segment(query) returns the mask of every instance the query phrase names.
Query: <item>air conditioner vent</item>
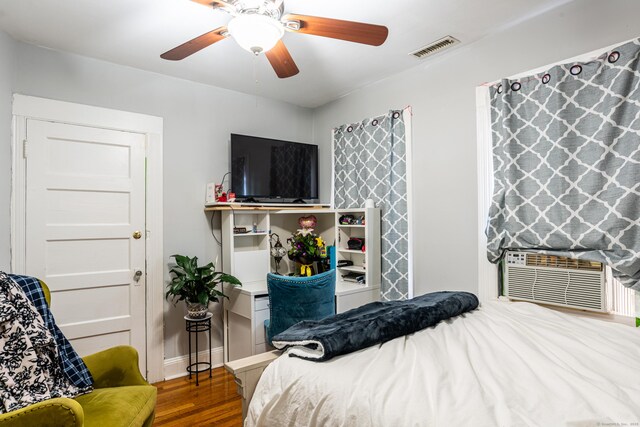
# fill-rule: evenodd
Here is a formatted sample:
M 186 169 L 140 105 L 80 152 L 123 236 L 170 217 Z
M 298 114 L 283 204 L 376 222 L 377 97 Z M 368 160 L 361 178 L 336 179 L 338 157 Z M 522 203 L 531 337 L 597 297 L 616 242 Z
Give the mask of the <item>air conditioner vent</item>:
M 456 44 L 460 43 L 460 41 L 450 36 L 447 36 L 443 38 L 427 45 L 423 47 L 416 51 L 409 54 L 421 59 L 439 52 L 452 46 Z
M 528 253 L 526 256 L 526 265 L 529 266 L 543 267 L 580 270 L 595 271 L 603 271 L 603 265 L 598 262 L 570 258 L 557 256 L 537 254 L 532 254 Z
M 604 295 L 604 271 L 601 263 L 555 256 L 521 252 L 508 251 L 506 256 L 505 283 L 505 295 L 511 299 L 536 302 L 586 310 L 598 311 L 602 312 L 606 311 L 606 303 Z

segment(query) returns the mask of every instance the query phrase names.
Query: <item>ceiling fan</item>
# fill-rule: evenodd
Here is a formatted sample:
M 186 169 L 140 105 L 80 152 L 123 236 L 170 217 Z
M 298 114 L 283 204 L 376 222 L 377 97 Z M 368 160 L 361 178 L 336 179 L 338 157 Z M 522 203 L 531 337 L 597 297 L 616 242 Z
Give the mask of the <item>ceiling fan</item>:
M 388 29 L 384 26 L 326 18 L 293 14 L 284 14 L 284 4 L 282 0 L 191 0 L 197 3 L 227 12 L 233 16 L 228 25 L 217 28 L 193 39 L 162 54 L 161 58 L 169 60 L 181 60 L 213 44 L 231 36 L 242 48 L 256 55 L 264 52 L 279 78 L 287 78 L 296 75 L 299 71 L 287 48 L 281 40 L 285 31 L 326 37 L 375 46 L 383 45 L 388 35 Z

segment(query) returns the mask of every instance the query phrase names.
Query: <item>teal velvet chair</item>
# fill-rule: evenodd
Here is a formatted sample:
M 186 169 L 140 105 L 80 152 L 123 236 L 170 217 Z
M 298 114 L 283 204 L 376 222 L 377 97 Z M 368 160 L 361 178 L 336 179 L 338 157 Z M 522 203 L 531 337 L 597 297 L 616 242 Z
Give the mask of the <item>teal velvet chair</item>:
M 138 353 L 132 346 L 118 346 L 82 358 L 94 378 L 94 391 L 74 398 L 54 398 L 37 403 L 0 415 L 0 427 L 116 427 L 120 426 L 135 427 L 150 427 L 154 420 L 157 391 L 155 387 L 148 384 L 140 372 L 138 365 Z M 40 280 L 48 305 L 51 297 L 48 287 Z
M 308 277 L 300 277 L 284 276 L 268 273 L 267 278 L 267 284 L 269 295 L 270 319 L 265 322 L 268 343 L 271 344 L 273 337 L 299 322 L 305 320 L 319 320 L 335 314 L 335 298 L 336 270 L 331 271 Z

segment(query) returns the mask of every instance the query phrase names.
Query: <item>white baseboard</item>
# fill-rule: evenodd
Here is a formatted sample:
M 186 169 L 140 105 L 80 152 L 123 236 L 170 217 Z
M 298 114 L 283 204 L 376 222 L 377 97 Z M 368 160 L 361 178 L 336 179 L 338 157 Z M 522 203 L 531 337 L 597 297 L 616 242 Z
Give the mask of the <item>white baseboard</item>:
M 186 369 L 189 363 L 189 355 L 184 355 L 164 360 L 164 370 L 165 380 L 170 380 L 188 375 Z M 212 348 L 211 359 L 212 357 L 212 368 L 215 368 L 223 366 L 223 347 L 219 347 L 215 348 Z M 209 354 L 208 350 L 203 350 L 198 353 L 198 361 L 208 361 Z M 195 353 L 192 356 L 192 362 L 195 362 Z

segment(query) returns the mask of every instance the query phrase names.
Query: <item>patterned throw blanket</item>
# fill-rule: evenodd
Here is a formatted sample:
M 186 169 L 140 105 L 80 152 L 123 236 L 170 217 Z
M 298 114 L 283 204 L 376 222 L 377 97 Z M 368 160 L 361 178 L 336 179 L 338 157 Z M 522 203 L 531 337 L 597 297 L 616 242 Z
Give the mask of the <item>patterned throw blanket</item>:
M 38 402 L 57 397 L 73 397 L 86 391 L 72 384 L 66 377 L 61 366 L 56 340 L 45 324 L 42 317 L 17 283 L 4 273 L 0 272 L 0 413 L 7 412 Z
M 83 391 L 90 391 L 93 384 L 93 379 L 89 371 L 83 361 L 73 348 L 57 325 L 47 303 L 39 280 L 35 277 L 14 275 L 10 274 L 9 277 L 18 284 L 42 317 L 46 326 L 54 337 L 58 348 L 59 356 L 62 368 L 68 380 Z
M 314 361 L 325 361 L 337 356 L 350 353 L 434 326 L 442 321 L 476 309 L 479 303 L 476 296 L 467 292 L 454 292 L 443 291 L 426 294 L 404 301 L 374 302 L 319 321 L 306 321 L 300 322 L 273 338 L 272 343 L 278 349 L 289 349 L 288 355 Z

